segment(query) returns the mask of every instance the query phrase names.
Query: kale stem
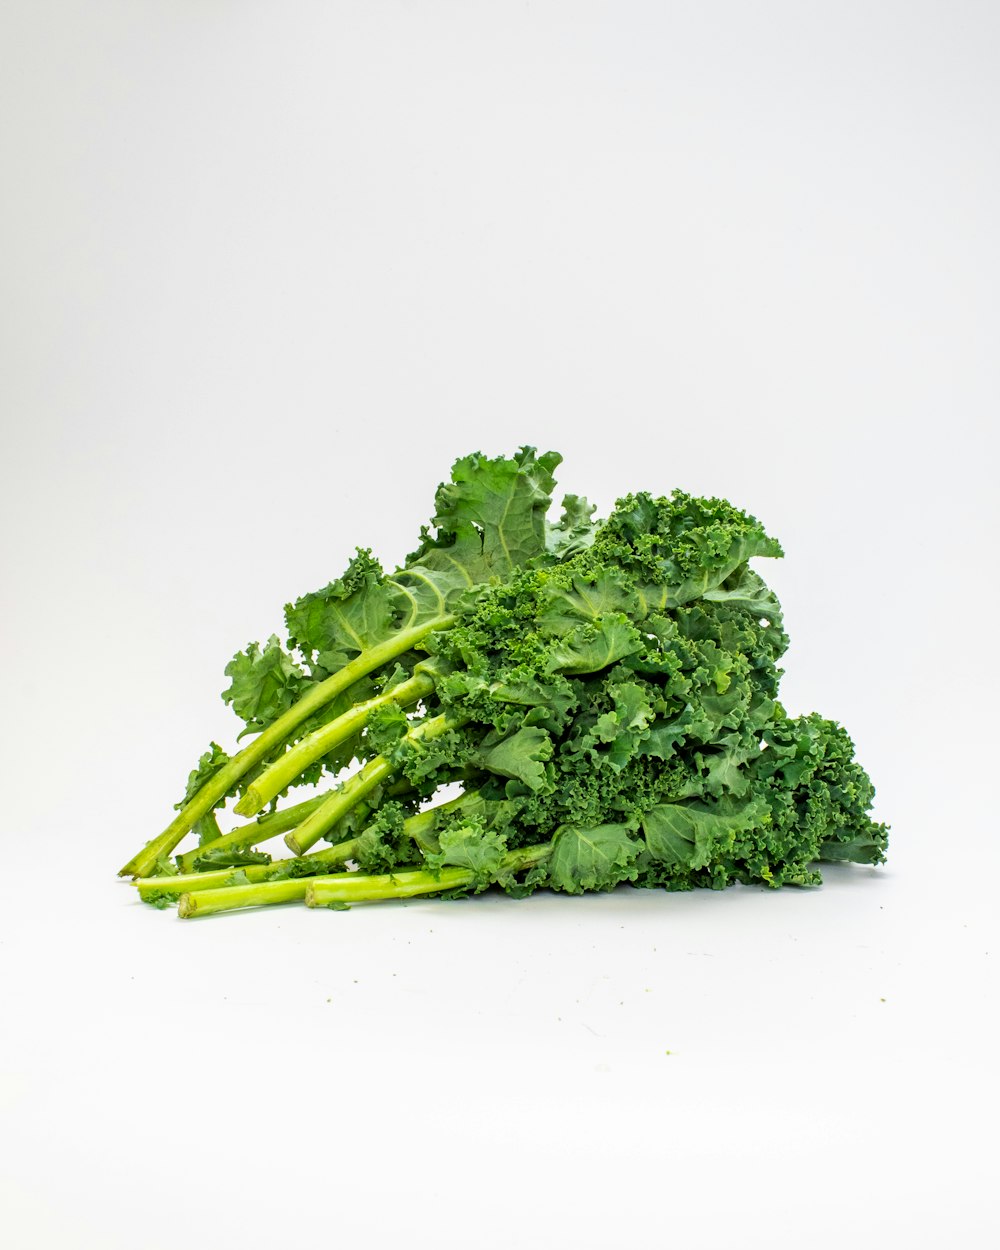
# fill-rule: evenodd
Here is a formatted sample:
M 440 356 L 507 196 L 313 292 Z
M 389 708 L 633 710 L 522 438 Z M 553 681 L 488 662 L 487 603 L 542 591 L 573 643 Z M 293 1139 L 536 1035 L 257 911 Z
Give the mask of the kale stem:
M 204 915 L 246 907 L 277 904 L 300 900 L 304 897 L 306 885 L 310 878 L 297 878 L 292 879 L 231 886 L 215 889 L 182 893 L 178 901 L 178 915 L 182 918 Z
M 404 707 L 414 704 L 434 690 L 434 680 L 428 673 L 421 672 L 389 691 L 358 704 L 297 742 L 262 773 L 249 787 L 234 809 L 238 815 L 253 816 L 283 790 L 311 764 L 361 731 L 373 712 L 392 703 Z
M 152 901 L 165 895 L 178 895 L 206 890 L 237 889 L 231 884 L 235 868 L 223 869 L 138 879 L 135 883 L 144 901 Z M 314 864 L 318 872 L 321 868 L 344 863 L 353 857 L 358 840 L 354 838 L 316 852 L 293 859 L 278 860 L 266 865 L 250 865 L 240 869 L 250 884 L 269 882 L 276 873 L 284 872 L 288 864 Z M 471 791 L 405 819 L 402 831 L 423 849 L 437 850 L 436 846 L 429 837 L 439 816 L 476 807 L 483 802 L 478 791 Z M 241 882 L 242 893 L 227 894 L 224 898 L 234 900 L 228 906 L 234 908 L 254 904 L 239 900 L 250 898 Z M 282 892 L 278 891 L 276 901 L 285 901 Z M 315 810 L 315 800 L 308 804 Z M 214 910 L 230 909 L 219 907 Z
M 439 893 L 476 884 L 475 872 L 459 867 L 444 867 L 437 873 L 425 870 L 406 871 L 372 876 L 354 874 L 321 876 L 303 879 L 304 890 L 303 895 L 307 906 L 315 907 L 413 897 L 418 895 Z M 510 851 L 502 861 L 501 872 L 514 872 L 541 862 L 550 854 L 551 842 Z
M 285 843 L 295 856 L 302 856 L 331 828 L 344 816 L 391 775 L 396 765 L 383 755 L 372 759 L 356 774 L 344 783 L 323 804 L 292 831 L 286 834 Z
M 136 879 L 140 893 L 176 894 L 227 885 L 237 868 L 231 867 L 192 872 L 183 862 L 189 856 L 177 857 L 182 874 Z M 439 816 L 462 811 L 467 812 L 483 804 L 479 791 L 473 790 L 407 818 L 403 823 L 403 833 L 410 838 L 423 850 L 437 851 L 436 839 L 431 836 Z M 266 881 L 292 863 L 316 863 L 317 869 L 324 865 L 344 862 L 351 857 L 357 845 L 357 838 L 352 838 L 322 850 L 290 859 L 276 860 L 269 864 L 247 865 L 240 869 L 252 883 Z M 258 822 L 263 825 L 270 819 L 276 827 L 268 827 L 267 836 L 272 837 L 296 826 L 300 822 L 295 813 L 303 814 L 316 810 L 329 795 L 325 794 Z M 242 829 L 218 840 L 212 847 L 224 845 L 241 849 L 264 839 L 255 838 L 253 843 L 248 840 L 246 832 Z M 188 853 L 193 861 L 208 848 L 202 847 Z M 410 789 L 407 782 L 389 788 L 389 792 Z M 354 811 L 363 811 L 366 804 L 360 803 Z
M 314 797 L 287 808 L 258 817 L 256 821 L 241 825 L 215 840 L 202 845 L 176 857 L 176 863 L 182 873 L 196 872 L 198 860 L 208 852 L 222 850 L 242 850 L 259 844 L 297 827 L 312 812 L 318 809 L 337 790 L 328 790 Z M 412 790 L 410 783 L 404 780 L 387 787 L 386 793 L 389 798 L 409 794 Z
M 176 862 L 182 873 L 194 872 L 196 861 L 208 851 L 223 850 L 242 850 L 257 845 L 294 828 L 328 799 L 333 791 L 328 791 L 286 809 L 263 816 L 254 821 L 239 826 L 209 843 L 204 844 L 177 857 Z
M 461 888 L 475 884 L 476 874 L 463 867 L 446 867 L 437 872 L 418 870 L 371 876 L 351 872 L 285 880 L 256 882 L 182 893 L 179 899 L 178 913 L 181 919 L 248 907 L 278 904 L 305 899 L 308 906 L 325 906 L 355 902 L 409 897 Z M 510 873 L 541 862 L 550 854 L 551 842 L 510 851 L 502 860 L 501 871 Z
M 199 819 L 214 808 L 238 780 L 289 737 L 297 727 L 359 679 L 409 650 L 434 630 L 447 628 L 454 624 L 455 616 L 442 616 L 410 629 L 401 631 L 381 644 L 364 651 L 338 672 L 312 688 L 307 694 L 264 730 L 210 779 L 184 807 L 162 833 L 152 840 L 118 871 L 121 876 L 147 876 L 162 856 L 168 855 Z
M 141 878 L 133 880 L 143 901 L 151 901 L 157 897 L 221 888 L 232 884 L 232 878 L 236 872 L 242 872 L 250 883 L 266 882 L 276 875 L 285 872 L 289 864 L 314 866 L 316 871 L 346 862 L 356 850 L 357 839 L 350 839 L 300 858 L 279 860 L 266 864 L 249 865 L 239 869 L 231 867 L 199 872 Z
M 286 835 L 285 842 L 295 855 L 301 856 L 348 812 L 400 767 L 398 759 L 380 755 L 367 762 L 359 772 L 350 778 L 298 827 Z M 430 740 L 464 724 L 465 720 L 443 714 L 413 728 L 401 739 L 400 748 Z

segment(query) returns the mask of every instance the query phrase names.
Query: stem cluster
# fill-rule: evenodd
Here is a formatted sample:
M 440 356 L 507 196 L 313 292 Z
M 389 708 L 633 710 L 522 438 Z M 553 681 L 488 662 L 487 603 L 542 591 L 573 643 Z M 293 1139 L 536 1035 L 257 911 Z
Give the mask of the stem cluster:
M 449 628 L 455 617 L 443 616 L 401 632 L 379 645 L 362 651 L 355 659 L 315 687 L 264 730 L 203 785 L 159 836 L 153 839 L 118 871 L 120 876 L 146 877 L 225 797 L 234 785 L 293 736 L 298 728 L 359 680 L 408 652 L 436 629 Z M 384 695 L 355 706 L 291 748 L 257 778 L 236 810 L 241 814 L 253 814 L 318 758 L 315 742 L 318 734 L 327 734 L 326 745 L 318 751 L 320 756 L 358 732 L 375 709 L 389 702 L 414 703 L 434 686 L 431 679 L 419 675 Z M 336 794 L 325 800 L 299 805 L 298 812 L 308 820 L 315 817 L 305 834 L 305 846 L 311 846 L 339 817 L 329 817 Z M 255 845 L 259 840 L 250 826 L 202 846 L 194 856 L 185 856 L 184 868 L 191 867 L 196 856 L 210 849 L 233 849 Z M 350 803 L 339 805 L 342 815 L 375 786 L 377 781 L 367 788 L 355 786 Z M 277 827 L 294 809 L 290 809 L 268 827 L 267 838 L 299 825 Z M 379 780 L 390 774 L 382 768 Z M 323 811 L 325 802 L 332 804 Z
M 364 801 L 381 788 L 388 797 L 412 791 L 405 778 L 391 784 L 404 752 L 462 726 L 462 718 L 440 714 L 410 727 L 391 756 L 378 755 L 367 761 L 354 775 L 328 792 L 246 823 L 210 839 L 176 857 L 176 871 L 153 872 L 189 831 L 199 829 L 232 784 L 258 765 L 273 746 L 359 678 L 409 650 L 432 630 L 449 628 L 454 618 L 441 617 L 423 628 L 403 632 L 391 643 L 369 650 L 302 699 L 199 789 L 164 831 L 126 864 L 119 875 L 132 874 L 142 900 L 160 905 L 176 901 L 181 919 L 242 908 L 305 900 L 307 906 L 342 907 L 354 902 L 411 897 L 471 888 L 478 881 L 475 870 L 456 866 L 369 875 L 358 870 L 329 872 L 348 864 L 359 848 L 359 836 L 346 837 L 319 851 L 310 850 L 324 835 L 331 838 L 352 819 L 359 826 L 372 811 Z M 235 809 L 237 815 L 255 816 L 320 758 L 362 731 L 374 712 L 393 704 L 403 710 L 434 692 L 434 679 L 426 669 L 379 695 L 357 703 L 289 746 L 247 786 Z M 456 798 L 410 816 L 403 823 L 403 833 L 421 850 L 433 850 L 436 820 L 474 808 L 479 798 L 475 789 L 467 789 Z M 263 863 L 239 863 L 240 855 L 282 834 L 294 857 Z M 544 860 L 548 846 L 537 846 L 508 853 L 502 866 L 509 874 Z M 222 856 L 233 856 L 231 865 L 212 867 Z
M 181 917 L 294 900 L 337 908 L 361 901 L 477 891 L 494 883 L 516 896 L 541 887 L 575 893 L 632 885 L 676 890 L 734 884 L 815 885 L 819 861 L 883 862 L 888 830 L 868 816 L 875 791 L 843 726 L 815 714 L 789 718 L 779 699 L 780 662 L 787 646 L 779 602 L 749 561 L 782 553 L 757 520 L 724 500 L 631 493 L 600 523 L 582 498 L 567 495 L 559 522 L 547 518 L 558 455 L 523 448 L 511 459 L 465 456 L 436 494 L 433 524 L 401 568 L 387 576 L 370 552 L 360 549 L 341 578 L 285 607 L 289 652 L 273 637 L 236 655 L 225 670 L 233 683 L 223 695 L 255 736 L 232 758 L 215 745 L 198 761 L 176 818 L 120 870 L 136 879 L 140 897 L 161 906 L 176 901 Z M 315 783 L 325 772 L 339 779 L 326 793 L 278 810 L 289 787 Z M 245 824 L 221 833 L 216 814 L 231 796 Z M 281 835 L 292 856 L 274 861 L 260 847 Z M 444 803 L 439 788 L 459 779 L 465 790 Z M 168 859 L 191 831 L 200 844 Z M 361 766 L 345 779 L 339 773 L 355 758 Z

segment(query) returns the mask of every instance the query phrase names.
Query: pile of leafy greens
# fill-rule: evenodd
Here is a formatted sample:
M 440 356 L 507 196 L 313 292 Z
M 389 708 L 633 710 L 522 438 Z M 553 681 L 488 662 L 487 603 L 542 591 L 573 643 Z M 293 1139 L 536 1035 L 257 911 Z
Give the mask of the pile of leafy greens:
M 285 607 L 286 642 L 252 643 L 229 663 L 224 697 L 244 723 L 242 749 L 231 755 L 212 742 L 192 772 L 174 820 L 120 871 L 136 878 L 141 898 L 161 906 L 178 901 L 181 917 L 293 900 L 340 909 L 357 901 L 437 894 L 455 898 L 496 885 L 517 897 L 542 887 L 571 893 L 610 889 L 621 883 L 670 889 L 742 884 L 817 885 L 819 861 L 883 862 L 888 831 L 868 817 L 874 790 L 841 726 L 817 715 L 789 718 L 778 700 L 779 663 L 787 645 L 779 603 L 749 561 L 783 554 L 756 519 L 718 499 L 630 494 L 601 522 L 583 497 L 566 496 L 559 521 L 548 519 L 558 455 L 525 447 L 510 459 L 467 455 L 437 492 L 435 516 L 402 567 L 388 575 L 369 551 L 359 549 L 341 578 Z M 222 834 L 216 816 L 231 798 L 244 822 Z M 260 848 L 283 833 L 292 856 L 276 859 Z M 293 788 L 306 785 L 314 792 L 302 802 L 287 801 Z M 198 844 L 170 858 L 190 832 Z

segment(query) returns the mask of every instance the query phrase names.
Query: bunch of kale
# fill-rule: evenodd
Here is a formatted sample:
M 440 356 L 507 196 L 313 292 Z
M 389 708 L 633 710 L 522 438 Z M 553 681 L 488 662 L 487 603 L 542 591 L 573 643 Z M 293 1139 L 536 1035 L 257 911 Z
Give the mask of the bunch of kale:
M 790 719 L 778 702 L 779 662 L 787 645 L 779 603 L 748 561 L 783 553 L 755 519 L 720 500 L 631 494 L 601 523 L 583 498 L 568 495 L 558 524 L 547 520 L 558 456 L 523 448 L 514 459 L 463 458 L 437 494 L 433 524 L 402 568 L 388 577 L 368 551 L 359 551 L 342 578 L 285 608 L 290 652 L 274 638 L 237 655 L 225 671 L 232 681 L 224 696 L 243 720 L 252 742 L 231 758 L 214 743 L 192 774 L 177 818 L 121 871 L 138 877 L 141 897 L 162 905 L 179 897 L 181 916 L 295 899 L 336 907 L 368 899 L 474 892 L 495 884 L 518 896 L 543 886 L 570 892 L 611 888 L 621 882 L 678 889 L 732 883 L 816 885 L 818 860 L 884 861 L 887 829 L 868 818 L 874 791 L 843 728 L 816 715 Z M 327 791 L 292 806 L 282 804 L 290 788 L 337 776 L 356 761 L 362 766 Z M 237 795 L 236 814 L 258 818 L 221 835 L 215 811 Z M 294 857 L 275 861 L 256 847 L 283 832 Z M 168 856 L 191 829 L 200 843 L 171 862 Z

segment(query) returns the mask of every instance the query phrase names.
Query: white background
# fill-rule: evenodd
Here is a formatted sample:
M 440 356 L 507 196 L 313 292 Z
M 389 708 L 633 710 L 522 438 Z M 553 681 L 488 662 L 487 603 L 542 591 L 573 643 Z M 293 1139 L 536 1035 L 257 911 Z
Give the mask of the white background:
M 0 15 L 0 414 L 2 426 L 3 898 L 0 908 L 0 1226 L 17 1250 L 156 1250 L 181 1244 L 491 1246 L 993 1246 L 996 1149 L 996 537 L 1000 11 L 993 3 L 314 3 L 8 0 Z M 629 488 L 723 494 L 761 517 L 788 552 L 767 574 L 784 602 L 790 634 L 784 703 L 843 719 L 879 789 L 877 815 L 894 826 L 888 866 L 831 871 L 822 890 L 477 899 L 313 913 L 296 907 L 189 922 L 139 906 L 114 870 L 164 824 L 189 768 L 211 737 L 230 744 L 235 723 L 217 697 L 231 653 L 279 628 L 282 603 L 340 573 L 354 544 L 371 545 L 391 565 L 410 550 L 452 459 L 471 450 L 507 453 L 523 441 L 565 453 L 559 484 L 608 506 Z

